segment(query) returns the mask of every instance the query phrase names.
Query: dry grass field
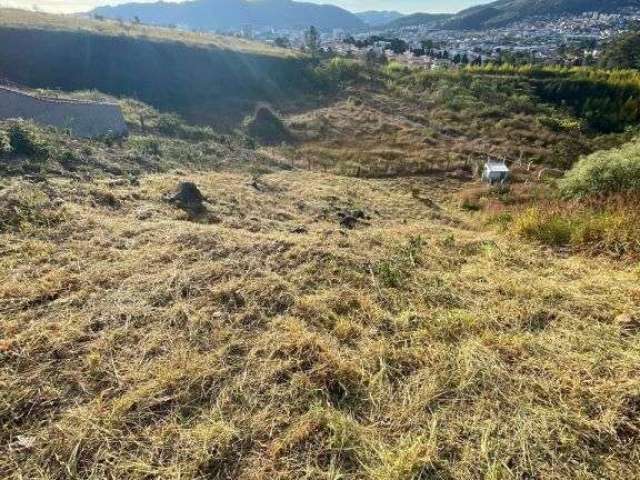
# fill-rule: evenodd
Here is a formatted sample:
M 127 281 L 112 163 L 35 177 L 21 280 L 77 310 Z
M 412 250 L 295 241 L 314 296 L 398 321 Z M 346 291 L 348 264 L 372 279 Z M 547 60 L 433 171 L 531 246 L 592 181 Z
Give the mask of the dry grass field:
M 474 163 L 492 156 L 525 163 L 543 163 L 553 158 L 572 157 L 589 150 L 592 140 L 580 132 L 551 130 L 539 120 L 549 113 L 536 106 L 531 98 L 519 95 L 514 101 L 522 102 L 511 111 L 504 108 L 509 96 L 500 97 L 492 101 L 472 97 L 467 104 L 461 103 L 468 99 L 451 92 L 453 87 L 444 81 L 427 91 L 408 90 L 394 91 L 385 86 L 378 88 L 353 88 L 345 93 L 341 100 L 322 108 L 300 113 L 288 119 L 288 125 L 303 145 L 291 152 L 296 163 L 302 167 L 370 177 L 390 177 L 443 171 L 470 170 Z
M 420 158 L 414 143 L 422 135 L 405 113 L 385 111 L 366 123 L 373 104 L 344 102 L 328 110 L 299 116 L 293 123 L 328 118 L 329 135 L 298 146 L 293 168 L 246 147 L 241 141 L 205 130 L 180 129 L 181 139 L 158 135 L 167 118 L 153 117 L 122 144 L 72 140 L 37 128 L 29 145 L 32 155 L 4 154 L 0 187 L 0 477 L 15 479 L 117 478 L 322 479 L 628 479 L 640 476 L 640 270 L 636 264 L 545 248 L 483 224 L 475 214 L 459 209 L 458 195 L 474 184 L 441 174 L 381 179 L 354 178 L 303 169 L 305 157 L 354 135 L 373 152 L 375 135 L 403 153 L 399 158 Z M 207 199 L 202 210 L 190 213 L 165 200 L 185 179 L 195 183 Z M 127 118 L 134 123 L 142 105 L 127 103 Z M 361 121 L 345 125 L 346 112 L 354 112 Z M 35 159 L 45 149 L 49 160 Z

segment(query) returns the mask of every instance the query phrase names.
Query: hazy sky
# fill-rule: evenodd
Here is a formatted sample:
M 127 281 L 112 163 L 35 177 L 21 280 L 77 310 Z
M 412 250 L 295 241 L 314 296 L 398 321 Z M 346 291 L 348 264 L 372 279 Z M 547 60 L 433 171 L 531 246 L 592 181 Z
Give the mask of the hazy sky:
M 491 0 L 305 0 L 317 3 L 332 3 L 353 11 L 372 10 L 396 10 L 406 13 L 419 12 L 455 12 L 472 5 L 487 3 Z M 99 5 L 126 3 L 131 0 L 0 0 L 0 6 L 8 6 L 31 9 L 35 7 L 44 11 L 67 12 L 87 11 Z M 141 2 L 157 1 L 155 0 L 135 0 Z

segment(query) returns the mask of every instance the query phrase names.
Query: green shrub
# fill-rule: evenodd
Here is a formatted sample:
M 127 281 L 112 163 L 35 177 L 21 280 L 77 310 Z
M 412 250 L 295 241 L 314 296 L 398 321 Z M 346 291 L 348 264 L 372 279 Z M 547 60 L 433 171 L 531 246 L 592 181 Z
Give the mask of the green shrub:
M 515 229 L 516 233 L 528 239 L 537 241 L 544 244 L 557 247 L 560 246 L 565 246 L 570 243 L 572 234 L 572 226 L 570 221 L 564 218 L 559 213 L 549 213 L 537 208 L 531 208 L 518 217 L 515 222 Z
M 246 133 L 260 143 L 266 145 L 275 145 L 292 141 L 292 137 L 291 133 L 282 120 L 270 107 L 263 105 L 257 108 L 254 116 L 246 120 L 244 125 Z
M 399 246 L 396 251 L 389 259 L 379 262 L 375 269 L 375 271 L 383 286 L 393 288 L 400 288 L 410 276 L 413 270 L 420 260 L 420 256 L 424 245 L 424 240 L 419 236 L 409 238 L 406 244 Z
M 10 140 L 9 136 L 7 132 L 3 130 L 0 130 L 0 155 L 6 154 L 11 152 L 11 147 Z
M 537 119 L 539 125 L 547 128 L 553 131 L 558 133 L 567 132 L 573 132 L 580 133 L 583 129 L 582 123 L 578 120 L 569 118 L 564 118 L 548 116 L 542 116 Z
M 17 155 L 23 155 L 35 160 L 41 161 L 46 160 L 49 155 L 50 151 L 49 147 L 42 137 L 35 126 L 29 123 L 23 122 L 16 122 L 9 126 L 8 132 L 9 144 L 13 153 Z
M 609 195 L 622 192 L 640 192 L 640 140 L 636 140 L 618 149 L 597 152 L 581 159 L 565 176 L 560 183 L 561 190 L 566 197 L 579 197 L 591 195 Z

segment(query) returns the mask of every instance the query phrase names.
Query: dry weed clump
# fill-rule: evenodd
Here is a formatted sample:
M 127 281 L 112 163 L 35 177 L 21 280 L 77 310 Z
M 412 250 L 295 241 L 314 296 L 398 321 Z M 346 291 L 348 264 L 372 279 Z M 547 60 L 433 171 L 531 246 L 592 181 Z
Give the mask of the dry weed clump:
M 518 234 L 545 244 L 557 247 L 570 247 L 594 254 L 608 254 L 618 257 L 637 258 L 640 253 L 640 244 L 638 240 L 640 232 L 640 216 L 635 195 L 621 195 L 615 197 L 577 201 L 554 201 L 542 206 L 531 206 L 515 218 L 514 231 Z

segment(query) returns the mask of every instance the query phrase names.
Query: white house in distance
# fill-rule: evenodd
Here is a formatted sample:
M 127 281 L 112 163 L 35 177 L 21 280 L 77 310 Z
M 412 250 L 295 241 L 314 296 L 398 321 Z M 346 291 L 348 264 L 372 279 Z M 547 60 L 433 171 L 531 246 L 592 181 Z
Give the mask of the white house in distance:
M 491 184 L 498 183 L 502 183 L 508 181 L 510 175 L 510 171 L 506 164 L 504 160 L 501 161 L 497 160 L 488 160 L 485 165 L 483 171 L 482 176 L 482 180 L 487 182 Z

